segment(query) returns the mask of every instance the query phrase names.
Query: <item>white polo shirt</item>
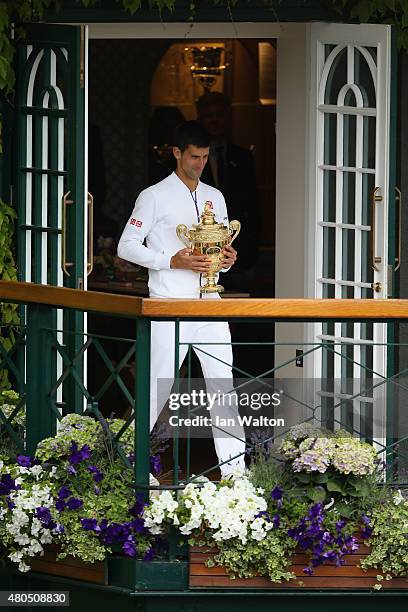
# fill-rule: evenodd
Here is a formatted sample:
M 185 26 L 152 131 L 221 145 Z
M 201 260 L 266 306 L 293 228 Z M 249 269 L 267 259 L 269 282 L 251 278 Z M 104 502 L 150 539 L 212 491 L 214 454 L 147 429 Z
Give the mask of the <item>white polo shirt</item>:
M 141 192 L 137 199 L 132 213 L 124 229 L 118 245 L 118 256 L 126 260 L 145 267 L 149 269 L 149 292 L 151 297 L 176 298 L 200 298 L 200 274 L 191 270 L 177 269 L 170 269 L 170 258 L 186 245 L 177 237 L 176 228 L 178 224 L 185 224 L 188 228 L 197 223 L 207 201 L 212 201 L 216 222 L 228 225 L 228 217 L 224 197 L 219 190 L 199 181 L 196 192 L 192 193 L 182 180 L 173 172 L 170 176 Z M 206 298 L 219 298 L 218 293 L 202 295 Z

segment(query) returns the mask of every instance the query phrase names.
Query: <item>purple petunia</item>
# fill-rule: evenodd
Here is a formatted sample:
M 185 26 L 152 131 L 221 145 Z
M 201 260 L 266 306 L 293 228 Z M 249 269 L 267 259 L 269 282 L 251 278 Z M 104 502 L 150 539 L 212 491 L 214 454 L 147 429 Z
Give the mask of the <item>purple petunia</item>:
M 134 541 L 132 537 L 129 538 L 129 539 L 125 541 L 122 548 L 124 553 L 129 556 L 131 557 L 135 557 L 136 555 L 136 547 Z
M 99 530 L 100 532 L 100 528 L 98 526 L 97 520 L 93 518 L 81 518 L 81 524 L 84 530 L 87 531 L 95 531 Z
M 42 525 L 47 527 L 49 524 L 53 522 L 52 520 L 52 516 L 49 508 L 45 506 L 41 506 L 36 508 L 35 515 L 38 520 L 42 523 Z M 55 522 L 53 526 L 52 529 L 55 525 Z
M 20 455 L 17 458 L 17 463 L 20 467 L 24 467 L 28 468 L 31 467 L 32 463 L 32 459 L 28 456 Z
M 58 492 L 58 497 L 60 500 L 64 500 L 71 496 L 72 492 L 70 488 L 65 485 L 63 486 L 62 486 Z
M 92 465 L 91 465 L 87 467 L 87 470 L 93 475 L 93 479 L 95 483 L 100 483 L 103 478 L 103 474 L 96 466 Z
M 20 490 L 21 486 L 20 485 L 16 485 L 15 481 L 11 476 L 10 474 L 3 474 L 0 479 L 0 496 L 4 495 L 8 496 L 13 490 Z
M 10 497 L 8 496 L 6 499 L 7 505 L 10 510 L 13 510 L 16 506 L 14 502 L 12 502 Z
M 71 465 L 76 465 L 87 459 L 89 459 L 91 455 L 91 451 L 88 445 L 85 445 L 79 450 L 76 442 L 72 440 L 70 450 L 70 455 L 68 456 L 68 460 Z
M 57 499 L 55 502 L 55 507 L 58 512 L 62 512 L 65 509 L 66 505 L 65 501 L 61 500 L 62 499 Z
M 151 456 L 150 459 L 150 463 L 151 471 L 154 475 L 158 475 L 161 472 L 162 468 L 160 455 L 157 452 L 156 454 Z
M 142 493 L 138 493 L 140 494 L 137 494 L 135 504 L 130 508 L 129 509 L 129 514 L 136 517 L 142 514 L 143 514 L 144 509 L 148 504 L 149 503 L 145 502 L 144 496 Z
M 358 544 L 355 537 L 344 535 L 342 531 L 346 524 L 346 520 L 340 520 L 335 523 L 336 531 L 334 535 L 324 528 L 325 515 L 322 503 L 318 503 L 311 506 L 306 516 L 299 521 L 296 527 L 288 530 L 288 536 L 295 540 L 301 549 L 310 553 L 310 565 L 302 571 L 311 576 L 313 572 L 313 568 L 327 561 L 334 561 L 337 567 L 344 564 L 343 556 L 358 549 Z
M 272 521 L 274 528 L 274 529 L 278 529 L 280 525 L 280 516 L 277 514 L 276 514 L 272 517 Z
M 276 501 L 278 509 L 282 507 L 283 499 L 283 489 L 278 484 L 270 493 L 272 500 Z
M 71 497 L 67 500 L 66 505 L 67 509 L 72 510 L 76 510 L 82 507 L 83 506 L 83 502 L 81 499 L 73 497 Z

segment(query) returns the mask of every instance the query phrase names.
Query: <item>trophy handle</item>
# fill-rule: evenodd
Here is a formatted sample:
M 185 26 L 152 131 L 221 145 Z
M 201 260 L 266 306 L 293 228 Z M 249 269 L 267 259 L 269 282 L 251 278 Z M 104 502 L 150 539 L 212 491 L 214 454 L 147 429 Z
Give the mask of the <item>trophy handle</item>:
M 231 241 L 230 239 L 229 244 L 231 244 L 235 240 L 239 233 L 241 229 L 241 223 L 237 220 L 231 220 L 229 224 L 229 232 L 231 236 Z M 235 230 L 235 235 L 234 233 Z
M 187 248 L 191 248 L 192 245 L 190 237 L 189 231 L 186 225 L 182 224 L 179 224 L 176 228 L 176 232 L 178 237 L 183 243 Z

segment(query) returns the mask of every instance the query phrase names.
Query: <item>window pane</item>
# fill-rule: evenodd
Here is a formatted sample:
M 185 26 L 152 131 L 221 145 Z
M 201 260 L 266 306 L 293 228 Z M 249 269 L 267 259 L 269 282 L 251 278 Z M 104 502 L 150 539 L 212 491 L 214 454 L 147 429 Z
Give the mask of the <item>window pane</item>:
M 362 93 L 364 106 L 374 108 L 376 107 L 376 102 L 375 89 L 372 74 L 366 59 L 362 53 L 357 49 L 354 50 L 354 59 L 355 63 L 354 70 L 354 77 L 355 83 L 359 86 Z
M 328 75 L 325 91 L 324 102 L 327 104 L 337 105 L 338 101 L 338 95 L 340 90 L 347 81 L 347 49 L 343 48 L 334 59 Z
M 336 158 L 337 136 L 337 115 L 333 113 L 324 113 L 324 165 L 336 165 Z
M 326 221 L 335 222 L 336 218 L 336 171 L 330 170 L 324 170 L 323 183 L 323 220 Z
M 343 205 L 342 209 L 343 219 L 342 219 L 344 223 L 355 224 L 355 173 L 349 172 L 343 172 Z
M 344 146 L 343 157 L 344 161 L 343 162 L 344 166 L 355 167 L 356 161 L 356 115 L 344 115 L 343 122 L 344 120 L 343 135 L 343 148 Z

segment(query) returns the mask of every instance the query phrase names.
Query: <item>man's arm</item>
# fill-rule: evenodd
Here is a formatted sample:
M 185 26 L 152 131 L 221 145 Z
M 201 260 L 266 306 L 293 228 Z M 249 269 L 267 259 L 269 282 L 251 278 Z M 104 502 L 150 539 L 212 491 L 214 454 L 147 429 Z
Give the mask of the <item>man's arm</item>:
M 143 242 L 156 223 L 156 203 L 153 195 L 150 191 L 144 190 L 139 196 L 136 201 L 132 214 L 127 223 L 123 231 L 117 248 L 118 256 L 126 260 L 150 269 L 158 270 L 170 268 L 170 256 L 155 250 L 144 245 Z

